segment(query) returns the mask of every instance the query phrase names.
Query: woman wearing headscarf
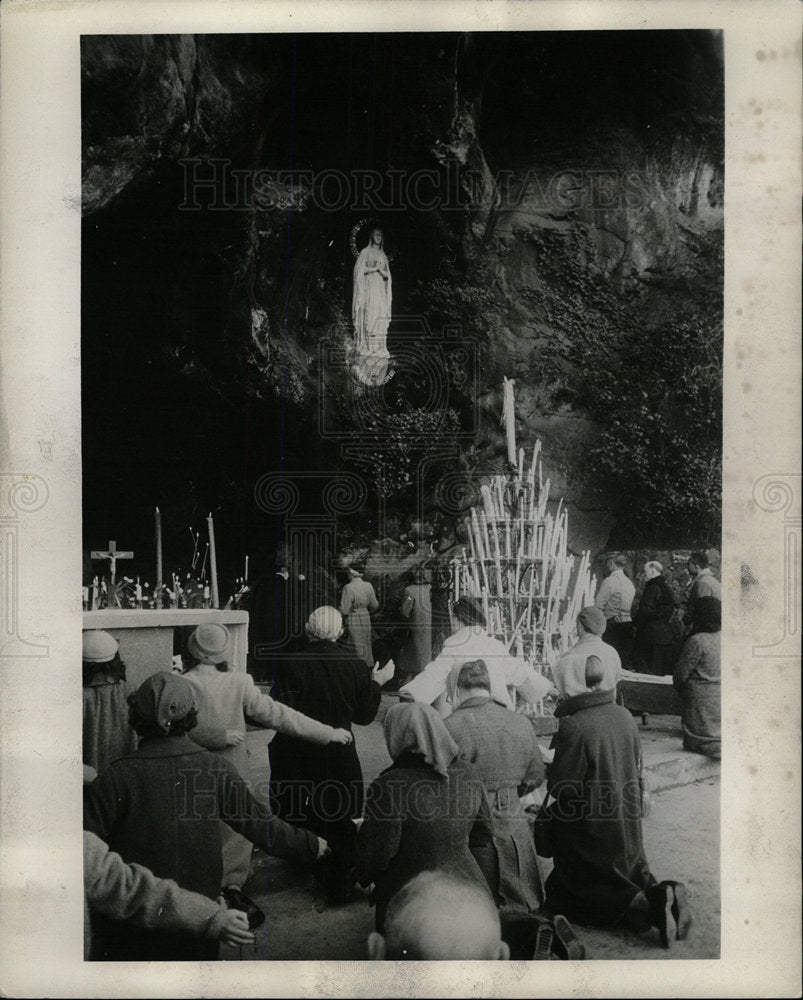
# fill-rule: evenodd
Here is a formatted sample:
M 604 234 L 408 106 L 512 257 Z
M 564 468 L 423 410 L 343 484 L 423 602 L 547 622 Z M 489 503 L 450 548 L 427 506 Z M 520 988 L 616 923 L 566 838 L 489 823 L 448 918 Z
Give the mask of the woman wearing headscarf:
M 562 698 L 555 713 L 560 725 L 553 739 L 554 759 L 547 769 L 549 799 L 536 825 L 536 842 L 539 854 L 554 857 L 554 867 L 546 882 L 546 910 L 588 923 L 606 925 L 624 921 L 636 929 L 658 928 L 662 945 L 668 948 L 672 939 L 685 937 L 691 920 L 684 885 L 673 881 L 658 882 L 651 873 L 644 851 L 642 832 L 642 758 L 638 729 L 629 711 L 615 703 L 615 689 L 600 657 L 592 651 L 584 658 L 574 655 L 554 677 Z
M 692 608 L 692 634 L 685 642 L 674 672 L 674 685 L 682 700 L 683 747 L 687 750 L 715 758 L 721 757 L 721 601 L 714 597 L 707 596 L 696 599 Z
M 482 778 L 475 765 L 459 757 L 459 749 L 436 711 L 430 706 L 419 703 L 394 705 L 388 712 L 384 722 L 385 740 L 393 762 L 368 788 L 365 818 L 357 837 L 355 871 L 357 881 L 364 886 L 374 883 L 371 899 L 376 905 L 376 930 L 382 934 L 387 903 L 400 888 L 422 870 L 442 870 L 488 888 L 494 873 L 485 874 L 474 856 L 487 857 L 492 834 L 490 814 L 483 788 Z
M 345 897 L 349 891 L 348 860 L 355 830 L 352 820 L 361 817 L 364 797 L 363 777 L 355 744 L 316 746 L 290 733 L 279 732 L 270 744 L 271 800 L 275 812 L 287 820 L 315 831 L 327 840 L 332 851 L 325 864 L 324 878 L 327 901 L 332 904 Z M 320 607 L 312 613 L 306 626 L 307 644 L 300 659 L 278 664 L 272 694 L 277 701 L 321 723 L 350 732 L 353 725 L 369 725 L 376 716 L 381 697 L 381 686 L 393 675 L 394 665 L 373 672 L 348 649 L 337 644 L 343 633 L 342 616 L 334 607 Z
M 361 563 L 354 563 L 348 569 L 350 580 L 343 588 L 340 605 L 340 611 L 346 622 L 350 640 L 356 657 L 362 660 L 368 667 L 373 668 L 374 664 L 370 613 L 378 610 L 379 604 L 373 586 L 362 578 L 366 567 Z
M 672 673 L 675 654 L 675 636 L 671 621 L 675 608 L 674 596 L 663 574 L 663 565 L 657 561 L 647 561 L 642 569 L 646 582 L 633 621 L 635 629 L 634 656 L 636 670 L 646 673 L 660 676 Z

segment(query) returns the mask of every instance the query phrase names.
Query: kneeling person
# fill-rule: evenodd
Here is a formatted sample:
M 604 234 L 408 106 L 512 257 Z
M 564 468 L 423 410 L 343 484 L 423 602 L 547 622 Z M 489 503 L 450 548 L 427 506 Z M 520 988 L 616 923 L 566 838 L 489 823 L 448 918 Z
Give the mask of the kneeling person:
M 183 677 L 159 672 L 148 678 L 130 698 L 130 722 L 139 735 L 139 750 L 117 761 L 84 790 L 84 827 L 109 845 L 125 862 L 145 866 L 158 878 L 172 879 L 183 888 L 215 899 L 219 895 L 222 875 L 221 818 L 242 835 L 275 856 L 311 865 L 327 851 L 326 842 L 304 829 L 288 826 L 257 801 L 232 765 L 193 743 L 187 735 L 197 722 L 193 689 Z M 169 933 L 142 928 L 97 915 L 93 919 L 93 931 L 97 942 L 92 957 L 99 960 L 207 960 L 217 958 L 217 943 L 185 933 Z

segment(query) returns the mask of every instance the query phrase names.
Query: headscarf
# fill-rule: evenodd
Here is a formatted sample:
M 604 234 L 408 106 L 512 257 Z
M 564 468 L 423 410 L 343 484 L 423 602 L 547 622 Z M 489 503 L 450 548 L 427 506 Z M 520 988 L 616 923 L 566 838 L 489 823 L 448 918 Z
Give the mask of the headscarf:
M 342 630 L 343 625 L 341 612 L 330 606 L 322 606 L 312 612 L 306 626 L 306 632 L 311 639 L 329 640 L 333 642 L 337 640 Z
M 459 749 L 446 728 L 440 716 L 432 706 L 418 702 L 397 704 L 388 710 L 384 723 L 384 732 L 389 754 L 394 761 L 405 751 L 423 755 L 427 763 L 440 774 L 447 775 L 448 767 L 458 755 Z

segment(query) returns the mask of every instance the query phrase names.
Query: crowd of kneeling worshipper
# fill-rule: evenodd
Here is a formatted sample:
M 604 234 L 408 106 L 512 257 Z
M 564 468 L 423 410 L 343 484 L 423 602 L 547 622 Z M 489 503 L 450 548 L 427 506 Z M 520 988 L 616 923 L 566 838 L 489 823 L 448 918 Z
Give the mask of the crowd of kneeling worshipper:
M 365 956 L 375 959 L 583 959 L 586 951 L 574 924 L 620 927 L 653 935 L 665 949 L 688 934 L 692 916 L 684 882 L 652 874 L 642 838 L 645 792 L 639 731 L 632 715 L 616 700 L 621 656 L 603 636 L 610 625 L 601 607 L 585 607 L 576 618 L 577 641 L 555 664 L 548 680 L 488 633 L 480 600 L 465 595 L 450 605 L 453 632 L 437 656 L 384 701 L 383 729 L 391 764 L 366 789 L 352 729 L 375 721 L 394 664 L 370 667 L 343 638 L 344 620 L 335 607 L 319 607 L 307 618 L 304 654 L 277 664 L 269 695 L 245 671 L 229 669 L 231 637 L 223 624 L 200 624 L 188 639 L 186 672 L 155 672 L 134 689 L 128 684 L 116 639 L 102 630 L 83 635 L 85 949 L 91 960 L 210 960 L 218 957 L 220 944 L 247 946 L 266 915 L 245 893 L 254 846 L 311 872 L 328 907 L 360 900 L 375 907 L 375 929 L 367 939 Z M 709 594 L 697 598 L 674 678 L 684 704 L 684 739 L 700 752 L 719 753 L 719 600 Z M 248 781 L 245 737 L 247 723 L 276 731 L 269 744 L 270 796 L 256 796 Z M 539 701 L 555 695 L 557 726 L 550 749 L 542 748 L 530 719 L 515 706 Z M 552 870 L 544 882 L 539 857 L 552 859 Z

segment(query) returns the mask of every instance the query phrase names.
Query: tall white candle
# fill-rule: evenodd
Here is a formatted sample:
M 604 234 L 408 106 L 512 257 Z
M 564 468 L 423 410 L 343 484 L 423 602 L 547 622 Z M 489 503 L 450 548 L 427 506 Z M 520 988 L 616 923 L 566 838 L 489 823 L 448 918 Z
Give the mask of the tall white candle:
M 505 377 L 503 383 L 503 419 L 505 424 L 506 434 L 508 464 L 516 467 L 517 459 L 515 440 L 515 422 L 514 381 Z
M 219 608 L 219 598 L 217 572 L 216 553 L 213 517 L 210 511 L 207 518 L 209 538 L 210 575 L 212 602 L 212 608 Z
M 162 548 L 162 530 L 160 509 L 156 506 L 155 511 L 155 533 L 156 555 L 156 586 L 158 590 L 161 587 L 163 579 Z

